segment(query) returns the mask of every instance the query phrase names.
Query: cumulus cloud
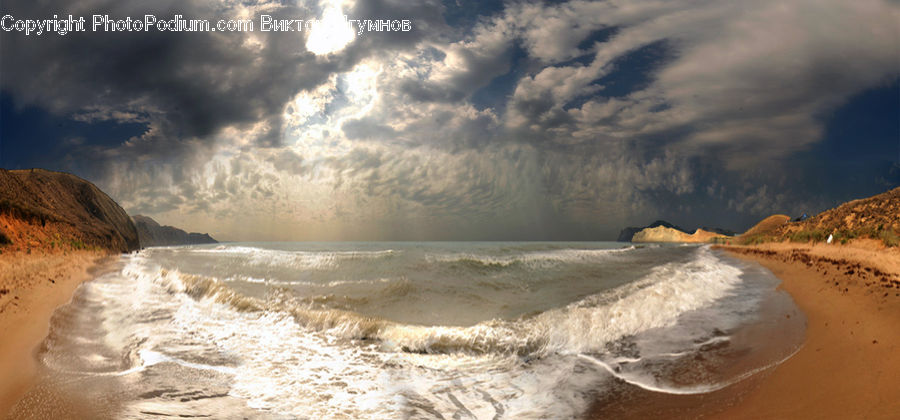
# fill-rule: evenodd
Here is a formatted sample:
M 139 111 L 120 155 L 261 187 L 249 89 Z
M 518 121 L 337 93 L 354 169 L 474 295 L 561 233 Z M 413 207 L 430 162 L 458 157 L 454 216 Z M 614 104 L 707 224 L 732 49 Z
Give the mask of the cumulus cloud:
M 896 22 L 900 15 L 896 6 L 882 1 L 840 2 L 793 2 L 789 8 L 780 2 L 729 3 L 702 6 L 694 15 L 682 11 L 633 27 L 630 32 L 647 32 L 642 39 L 667 39 L 677 51 L 677 58 L 659 68 L 651 86 L 619 102 L 598 98 L 571 112 L 589 131 L 598 119 L 606 119 L 622 135 L 636 135 L 682 129 L 690 132 L 682 139 L 690 149 L 702 153 L 712 148 L 730 151 L 724 158 L 729 165 L 742 166 L 758 163 L 759 159 L 780 158 L 807 147 L 821 137 L 823 124 L 819 116 L 838 106 L 854 93 L 891 82 L 898 73 Z M 599 57 L 609 47 L 604 47 L 598 53 Z M 653 108 L 665 104 L 657 113 Z
M 703 223 L 700 214 L 715 209 L 722 222 L 743 224 L 766 213 L 825 206 L 828 201 L 791 195 L 788 176 L 800 176 L 788 160 L 819 142 L 825 130 L 823 117 L 859 92 L 895 81 L 900 69 L 897 4 L 877 0 L 776 2 L 636 1 L 513 2 L 460 28 L 446 23 L 447 6 L 437 1 L 407 2 L 382 0 L 338 2 L 351 18 L 412 19 L 414 31 L 360 35 L 337 52 L 317 55 L 305 49 L 303 33 L 83 34 L 36 39 L 4 35 L 1 84 L 19 103 L 36 105 L 83 122 L 118 121 L 142 123 L 146 130 L 113 146 L 82 141 L 72 153 L 100 158 L 98 182 L 130 210 L 217 233 L 228 239 L 591 239 L 612 237 L 619 228 L 676 213 L 683 223 Z M 158 3 L 97 1 L 58 5 L 61 13 L 87 14 L 100 9 L 127 16 L 148 13 L 231 18 L 261 14 L 311 16 L 332 2 L 249 2 L 200 0 Z M 55 2 L 4 2 L 11 14 L 36 15 Z M 495 106 L 474 103 L 476 94 L 495 96 Z
M 212 141 L 223 128 L 255 129 L 253 142 L 262 146 L 280 145 L 283 139 L 282 111 L 286 103 L 298 92 L 313 89 L 327 81 L 332 74 L 350 69 L 360 60 L 386 46 L 409 46 L 426 32 L 403 32 L 399 40 L 392 36 L 364 37 L 344 54 L 332 56 L 318 56 L 306 50 L 303 42 L 308 32 L 263 32 L 257 29 L 253 32 L 237 33 L 229 32 L 171 33 L 163 32 L 71 33 L 64 36 L 25 37 L 12 35 L 4 39 L 2 88 L 11 92 L 21 104 L 39 106 L 84 121 L 110 120 L 147 123 L 147 132 L 130 141 L 129 146 L 142 154 L 179 151 L 183 139 Z M 4 1 L 4 12 L 19 17 L 44 17 L 48 12 L 89 17 L 93 14 L 109 14 L 113 19 L 153 14 L 161 18 L 182 15 L 186 19 L 251 19 L 258 25 L 258 16 L 264 13 L 279 17 L 316 17 L 320 7 L 316 4 L 295 4 L 273 1 L 246 2 L 197 0 L 156 2 L 96 0 L 76 3 L 57 1 Z

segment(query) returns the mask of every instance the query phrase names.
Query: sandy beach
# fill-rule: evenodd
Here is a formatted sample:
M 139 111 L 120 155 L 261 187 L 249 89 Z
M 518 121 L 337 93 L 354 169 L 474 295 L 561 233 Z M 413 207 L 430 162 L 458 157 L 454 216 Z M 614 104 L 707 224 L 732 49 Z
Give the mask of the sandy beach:
M 798 353 L 768 374 L 735 405 L 721 412 L 718 418 L 856 418 L 879 419 L 895 418 L 900 411 L 900 400 L 895 393 L 900 386 L 900 304 L 900 249 L 886 248 L 873 241 L 861 241 L 852 246 L 829 245 L 767 244 L 751 247 L 726 247 L 728 251 L 738 257 L 753 260 L 768 268 L 783 281 L 780 287 L 787 291 L 807 316 L 808 322 L 805 343 Z
M 858 241 L 851 245 L 808 245 L 792 243 L 772 243 L 753 246 L 720 247 L 735 257 L 761 264 L 783 281 L 779 288 L 789 293 L 806 318 L 807 326 L 803 345 L 793 356 L 775 367 L 759 372 L 740 382 L 714 392 L 691 395 L 659 394 L 625 384 L 614 394 L 601 397 L 586 416 L 591 419 L 694 418 L 735 419 L 842 419 L 853 418 L 882 419 L 895 418 L 900 409 L 896 392 L 900 384 L 900 328 L 900 249 L 885 248 L 876 241 Z M 762 340 L 780 340 L 769 336 L 756 338 Z
M 5 418 L 17 401 L 35 384 L 37 374 L 35 353 L 41 342 L 47 335 L 51 317 L 55 309 L 69 301 L 78 285 L 91 278 L 92 273 L 109 254 L 101 251 L 71 251 L 50 254 L 18 252 L 0 254 L 0 338 L 0 373 L 0 418 Z

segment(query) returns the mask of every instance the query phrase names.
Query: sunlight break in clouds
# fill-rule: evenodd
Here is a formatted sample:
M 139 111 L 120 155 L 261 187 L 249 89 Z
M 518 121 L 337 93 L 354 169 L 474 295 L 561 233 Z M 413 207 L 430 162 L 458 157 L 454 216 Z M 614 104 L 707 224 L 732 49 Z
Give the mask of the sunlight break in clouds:
M 345 19 L 340 0 L 322 1 L 323 13 L 322 19 L 317 22 L 312 28 L 306 42 L 306 48 L 310 51 L 317 55 L 323 55 L 340 51 L 345 47 L 354 39 L 355 35 L 353 29 L 349 27 Z

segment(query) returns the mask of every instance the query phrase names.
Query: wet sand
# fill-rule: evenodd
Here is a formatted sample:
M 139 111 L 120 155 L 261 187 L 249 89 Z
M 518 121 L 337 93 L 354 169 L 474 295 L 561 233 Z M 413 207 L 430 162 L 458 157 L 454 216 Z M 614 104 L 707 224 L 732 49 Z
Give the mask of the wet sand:
M 43 254 L 38 251 L 33 253 L 21 252 L 8 252 L 0 255 L 0 344 L 0 418 L 6 418 L 15 405 L 38 381 L 38 365 L 36 356 L 40 343 L 48 335 L 50 321 L 55 309 L 69 301 L 78 285 L 92 277 L 93 273 L 108 256 L 107 252 L 93 251 L 75 251 Z
M 897 418 L 900 408 L 897 392 L 900 387 L 900 267 L 900 249 L 883 249 L 873 242 L 860 242 L 856 246 L 824 245 L 769 244 L 753 247 L 730 247 L 726 249 L 738 256 L 759 262 L 783 280 L 781 287 L 789 293 L 808 318 L 807 337 L 804 345 L 797 354 L 776 368 L 737 404 L 721 413 L 720 418 L 736 419 L 769 418 L 856 418 L 879 419 Z
M 851 246 L 831 245 L 770 244 L 742 247 L 720 247 L 736 257 L 760 263 L 783 281 L 780 288 L 788 292 L 807 317 L 806 336 L 802 347 L 783 363 L 757 373 L 742 381 L 714 392 L 692 395 L 674 395 L 651 392 L 623 383 L 612 394 L 599 396 L 587 418 L 636 418 L 791 419 L 840 419 L 853 418 L 882 419 L 897 418 L 900 408 L 897 392 L 900 387 L 900 286 L 900 249 L 887 249 L 872 241 L 862 241 Z M 779 337 L 765 337 L 767 341 Z

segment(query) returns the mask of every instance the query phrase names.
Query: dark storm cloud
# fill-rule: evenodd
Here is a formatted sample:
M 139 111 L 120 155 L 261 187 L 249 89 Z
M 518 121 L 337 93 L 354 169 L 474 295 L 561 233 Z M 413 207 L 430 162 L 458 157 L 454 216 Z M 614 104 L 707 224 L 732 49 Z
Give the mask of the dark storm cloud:
M 451 73 L 447 79 L 439 83 L 414 79 L 407 79 L 399 87 L 413 99 L 422 102 L 458 102 L 468 97 L 489 83 L 495 78 L 510 71 L 512 63 L 512 44 L 504 41 L 496 45 L 477 45 L 478 49 L 464 44 L 453 45 L 450 49 L 456 56 L 459 68 Z
M 348 139 L 374 139 L 397 138 L 397 133 L 394 129 L 371 118 L 362 118 L 350 120 L 344 123 L 341 128 Z
M 336 56 L 330 58 L 340 64 L 342 68 L 347 69 L 364 58 L 369 57 L 377 57 L 399 50 L 413 48 L 422 40 L 441 37 L 450 30 L 443 17 L 444 6 L 438 1 L 430 0 L 412 2 L 399 0 L 373 0 L 369 1 L 359 1 L 351 10 L 344 10 L 348 19 L 373 20 L 410 20 L 412 24 L 410 31 L 367 32 L 359 36 Z
M 442 86 L 438 84 L 425 82 L 415 79 L 410 79 L 402 82 L 400 85 L 401 90 L 407 94 L 412 99 L 419 102 L 440 102 L 451 103 L 463 100 L 469 94 L 465 91 L 451 86 Z
M 252 33 L 203 32 L 199 33 L 141 32 L 49 34 L 27 37 L 20 33 L 4 33 L 0 84 L 20 103 L 40 106 L 59 114 L 90 121 L 121 120 L 148 124 L 148 131 L 119 152 L 141 155 L 178 154 L 185 139 L 208 141 L 224 127 L 233 126 L 241 128 L 260 125 L 255 143 L 266 146 L 280 145 L 283 125 L 281 114 L 285 103 L 299 91 L 317 86 L 335 72 L 347 70 L 367 55 L 377 53 L 378 49 L 408 47 L 425 34 L 424 30 L 389 36 L 363 36 L 347 54 L 327 58 L 317 57 L 304 49 L 304 33 L 262 33 L 258 28 Z M 151 13 L 165 20 L 179 14 L 187 19 L 238 19 L 241 6 L 196 0 L 155 2 L 133 1 L 97 1 L 76 3 L 60 1 L 5 1 L 2 11 L 20 18 L 47 18 L 48 14 L 75 15 L 109 14 L 113 18 L 138 17 Z M 396 8 L 384 17 L 428 15 L 438 26 L 440 16 L 432 4 Z M 313 17 L 317 11 L 295 6 L 269 4 L 264 13 L 279 17 Z M 371 13 L 374 9 L 359 7 L 357 13 Z M 258 24 L 257 13 L 252 13 L 253 22 Z M 248 42 L 251 36 L 260 43 Z
M 432 0 L 425 0 L 412 2 L 403 0 L 370 0 L 357 2 L 354 8 L 347 12 L 348 18 L 384 20 L 399 20 L 410 19 L 413 23 L 411 31 L 388 32 L 374 36 L 363 37 L 357 41 L 358 45 L 353 47 L 379 50 L 412 46 L 421 39 L 438 36 L 450 30 L 443 17 L 444 7 L 440 1 Z
M 770 212 L 813 212 L 850 195 L 897 184 L 897 123 L 884 121 L 897 114 L 897 5 L 877 0 L 817 0 L 737 2 L 611 0 L 552 2 L 526 1 L 500 2 L 360 0 L 343 12 L 351 19 L 411 19 L 413 31 L 362 34 L 334 54 L 316 56 L 304 48 L 305 33 L 95 33 L 34 37 L 4 32 L 0 76 L 5 113 L 24 122 L 78 122 L 52 146 L 67 162 L 84 161 L 98 168 L 100 183 L 129 209 L 153 215 L 199 213 L 193 220 L 229 219 L 232 231 L 288 239 L 319 223 L 336 233 L 365 229 L 375 239 L 407 238 L 411 218 L 430 233 L 413 239 L 469 238 L 590 239 L 614 237 L 620 226 L 644 224 L 661 217 L 686 226 L 717 224 L 737 230 Z M 136 1 L 38 2 L 5 1 L 1 11 L 23 17 L 46 17 L 46 13 L 183 16 L 213 20 L 268 15 L 306 18 L 322 13 L 323 4 L 300 6 L 288 1 L 250 2 L 200 0 L 145 3 Z M 849 115 L 841 109 L 869 88 L 877 98 L 863 98 Z M 871 121 L 861 118 L 880 106 L 892 110 Z M 32 108 L 53 112 L 53 118 L 33 117 Z M 28 136 L 4 125 L 3 135 Z M 275 214 L 298 218 L 274 224 Z M 43 129 L 34 133 L 50 138 L 53 130 Z M 10 112 L 10 100 L 24 109 Z M 320 238 L 348 239 L 338 233 Z M 860 131 L 873 123 L 881 129 Z
M 289 150 L 284 150 L 267 159 L 278 170 L 297 175 L 303 175 L 307 173 L 308 169 L 304 164 L 303 157 L 294 152 Z

